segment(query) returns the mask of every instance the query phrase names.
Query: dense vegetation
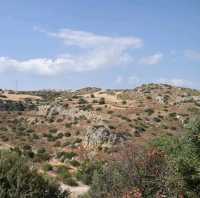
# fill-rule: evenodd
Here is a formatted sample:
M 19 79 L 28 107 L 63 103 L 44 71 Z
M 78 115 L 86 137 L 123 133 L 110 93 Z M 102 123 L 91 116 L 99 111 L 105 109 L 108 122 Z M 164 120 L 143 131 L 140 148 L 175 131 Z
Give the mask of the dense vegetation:
M 150 197 L 181 197 L 196 198 L 200 197 L 200 121 L 200 117 L 198 116 L 194 118 L 193 117 L 186 127 L 186 130 L 181 137 L 169 136 L 166 135 L 153 141 L 149 148 L 143 149 L 131 145 L 123 149 L 121 153 L 114 159 L 100 166 L 99 162 L 88 162 L 81 166 L 79 172 L 79 177 L 84 182 L 91 185 L 91 188 L 89 192 L 85 197 L 99 198 L 110 197 L 131 197 L 135 198 Z
M 26 160 L 26 159 L 20 156 L 20 155 L 13 151 L 12 152 L 9 151 L 5 152 L 0 152 L 0 197 L 3 198 L 59 198 L 65 198 L 69 197 L 67 192 L 62 192 L 56 184 L 48 181 L 41 176 L 32 168 L 30 166 Z
M 182 186 L 182 191 L 185 197 L 200 197 L 200 116 L 195 116 L 197 117 L 192 118 L 188 125 L 186 126 L 187 130 L 183 137 L 179 138 L 175 137 L 166 136 L 159 139 L 154 142 L 154 145 L 165 152 L 169 157 L 171 164 L 177 175 L 177 183 Z
M 23 102 L 19 101 L 15 102 L 17 101 L 1 100 L 0 98 L 0 111 L 23 111 L 27 110 L 28 111 L 35 110 L 37 109 L 35 104 L 34 104 L 30 101 Z

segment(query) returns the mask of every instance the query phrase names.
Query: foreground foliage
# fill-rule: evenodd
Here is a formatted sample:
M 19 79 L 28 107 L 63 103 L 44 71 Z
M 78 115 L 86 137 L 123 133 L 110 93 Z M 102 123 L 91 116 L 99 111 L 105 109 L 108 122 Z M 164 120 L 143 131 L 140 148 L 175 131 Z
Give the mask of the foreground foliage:
M 69 193 L 65 192 L 61 192 L 61 191 L 57 185 L 46 180 L 35 171 L 35 170 L 28 166 L 27 161 L 18 154 L 15 152 L 0 152 L 0 197 L 3 198 L 67 198 Z
M 166 152 L 167 156 L 168 155 L 174 169 L 179 175 L 181 181 L 182 179 L 183 186 L 183 190 L 185 197 L 200 197 L 200 116 L 195 116 L 197 117 L 192 118 L 187 126 L 186 125 L 187 132 L 183 137 L 179 138 L 175 137 L 165 136 L 157 140 L 152 143 L 160 149 Z
M 155 149 L 149 150 L 146 154 L 145 150 L 141 151 L 135 148 L 129 148 L 125 152 L 121 153 L 119 158 L 111 163 L 105 164 L 102 169 L 98 169 L 93 173 L 91 188 L 88 196 L 96 198 L 113 197 L 119 198 L 124 197 L 138 197 L 136 196 L 141 195 L 140 197 L 160 197 L 164 195 L 168 197 L 176 197 L 179 191 L 178 187 L 174 181 L 170 181 L 169 175 L 173 175 L 174 179 L 176 176 L 171 167 L 167 163 L 164 153 Z
M 87 174 L 89 169 L 90 176 L 87 181 L 91 184 L 90 192 L 84 197 L 101 198 L 107 197 L 114 198 L 143 198 L 166 197 L 173 198 L 177 197 L 196 198 L 200 197 L 200 117 L 198 116 L 190 120 L 189 124 L 186 126 L 186 130 L 181 137 L 169 136 L 164 136 L 153 141 L 151 145 L 146 149 L 137 148 L 131 145 L 125 148 L 109 162 L 101 165 L 100 168 L 98 161 L 96 167 L 93 160 L 89 166 L 89 162 L 80 167 L 81 168 L 80 172 L 84 177 L 84 170 Z

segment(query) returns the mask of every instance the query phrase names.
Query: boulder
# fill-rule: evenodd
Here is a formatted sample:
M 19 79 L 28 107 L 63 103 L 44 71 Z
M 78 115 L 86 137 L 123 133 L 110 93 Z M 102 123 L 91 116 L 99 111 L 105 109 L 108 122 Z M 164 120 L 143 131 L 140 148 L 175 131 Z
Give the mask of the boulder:
M 107 147 L 111 147 L 119 143 L 122 143 L 130 138 L 130 137 L 128 134 L 124 133 L 117 133 L 113 132 L 107 127 L 103 125 L 99 125 L 97 126 L 89 127 L 87 130 L 86 135 L 83 141 L 83 145 L 86 147 L 100 148 Z

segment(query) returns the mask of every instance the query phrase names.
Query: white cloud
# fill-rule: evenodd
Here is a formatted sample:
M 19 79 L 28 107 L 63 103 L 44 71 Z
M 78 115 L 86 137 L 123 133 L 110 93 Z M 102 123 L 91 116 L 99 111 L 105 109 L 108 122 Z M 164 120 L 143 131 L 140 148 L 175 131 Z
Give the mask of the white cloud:
M 185 50 L 184 53 L 185 57 L 190 58 L 188 59 L 200 61 L 200 52 L 193 50 Z
M 159 83 L 169 84 L 175 86 L 182 87 L 187 86 L 185 87 L 190 86 L 188 87 L 192 86 L 192 82 L 189 81 L 185 79 L 175 78 L 170 79 L 166 78 L 162 78 L 157 81 Z
M 154 54 L 150 56 L 144 57 L 139 60 L 139 63 L 142 64 L 152 65 L 159 64 L 161 61 L 163 57 L 163 54 L 161 53 L 157 53 L 155 54 Z
M 48 59 L 44 58 L 36 59 L 30 59 L 23 61 L 18 60 L 9 58 L 7 57 L 0 57 L 0 71 L 4 71 L 7 70 L 11 71 L 13 70 L 21 72 L 30 72 L 42 75 L 51 75 L 62 72 L 64 70 L 71 70 L 71 69 L 67 67 L 71 66 L 70 67 L 74 64 L 75 64 L 74 60 L 69 58 L 64 58 Z M 77 68 L 76 68 L 77 70 L 79 69 Z
M 129 48 L 137 48 L 142 46 L 143 44 L 142 40 L 138 38 L 134 37 L 113 37 L 98 35 L 93 33 L 82 31 L 77 31 L 69 29 L 63 29 L 55 33 L 48 33 L 49 35 L 63 40 L 66 45 L 71 46 L 69 45 L 76 46 L 83 48 L 94 48 L 103 49 L 108 47 L 109 49 L 118 47 L 118 50 L 125 50 Z
M 62 40 L 66 46 L 73 46 L 77 48 L 81 52 L 74 54 L 66 53 L 66 55 L 55 58 L 40 58 L 24 60 L 19 60 L 7 57 L 0 57 L 0 71 L 11 70 L 21 71 L 26 72 L 33 72 L 42 75 L 52 75 L 61 74 L 70 71 L 74 72 L 89 71 L 94 70 L 105 67 L 110 66 L 120 65 L 130 63 L 132 59 L 128 51 L 129 49 L 142 47 L 143 43 L 141 39 L 133 37 L 113 37 L 98 35 L 93 33 L 81 31 L 76 31 L 68 29 L 64 29 L 54 33 L 48 32 L 38 27 L 34 27 L 35 31 L 46 33 L 51 36 Z

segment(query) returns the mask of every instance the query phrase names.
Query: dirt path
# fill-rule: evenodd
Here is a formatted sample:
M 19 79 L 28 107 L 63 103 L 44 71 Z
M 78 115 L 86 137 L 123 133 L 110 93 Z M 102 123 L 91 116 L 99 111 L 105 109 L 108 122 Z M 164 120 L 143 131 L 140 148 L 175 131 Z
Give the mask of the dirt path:
M 70 198 L 77 198 L 81 195 L 83 195 L 88 192 L 89 188 L 89 186 L 83 184 L 79 182 L 78 181 L 79 186 L 74 187 L 63 184 L 61 184 L 61 188 L 64 190 L 66 190 L 70 192 L 71 194 L 70 193 Z
M 70 192 L 71 194 L 70 193 L 70 198 L 78 198 L 78 196 L 82 195 L 88 192 L 89 188 L 89 186 L 82 184 L 84 183 L 78 182 L 77 181 L 78 185 L 79 186 L 70 186 L 63 183 L 60 183 L 60 185 L 62 189 L 62 190 L 66 190 Z M 54 166 L 64 165 L 64 163 L 57 161 L 59 160 L 54 159 L 49 163 Z M 56 174 L 55 174 L 51 172 L 52 173 L 47 173 L 52 177 L 56 177 Z
M 12 146 L 6 143 L 2 142 L 0 144 L 0 150 L 10 150 L 8 149 L 12 148 Z

